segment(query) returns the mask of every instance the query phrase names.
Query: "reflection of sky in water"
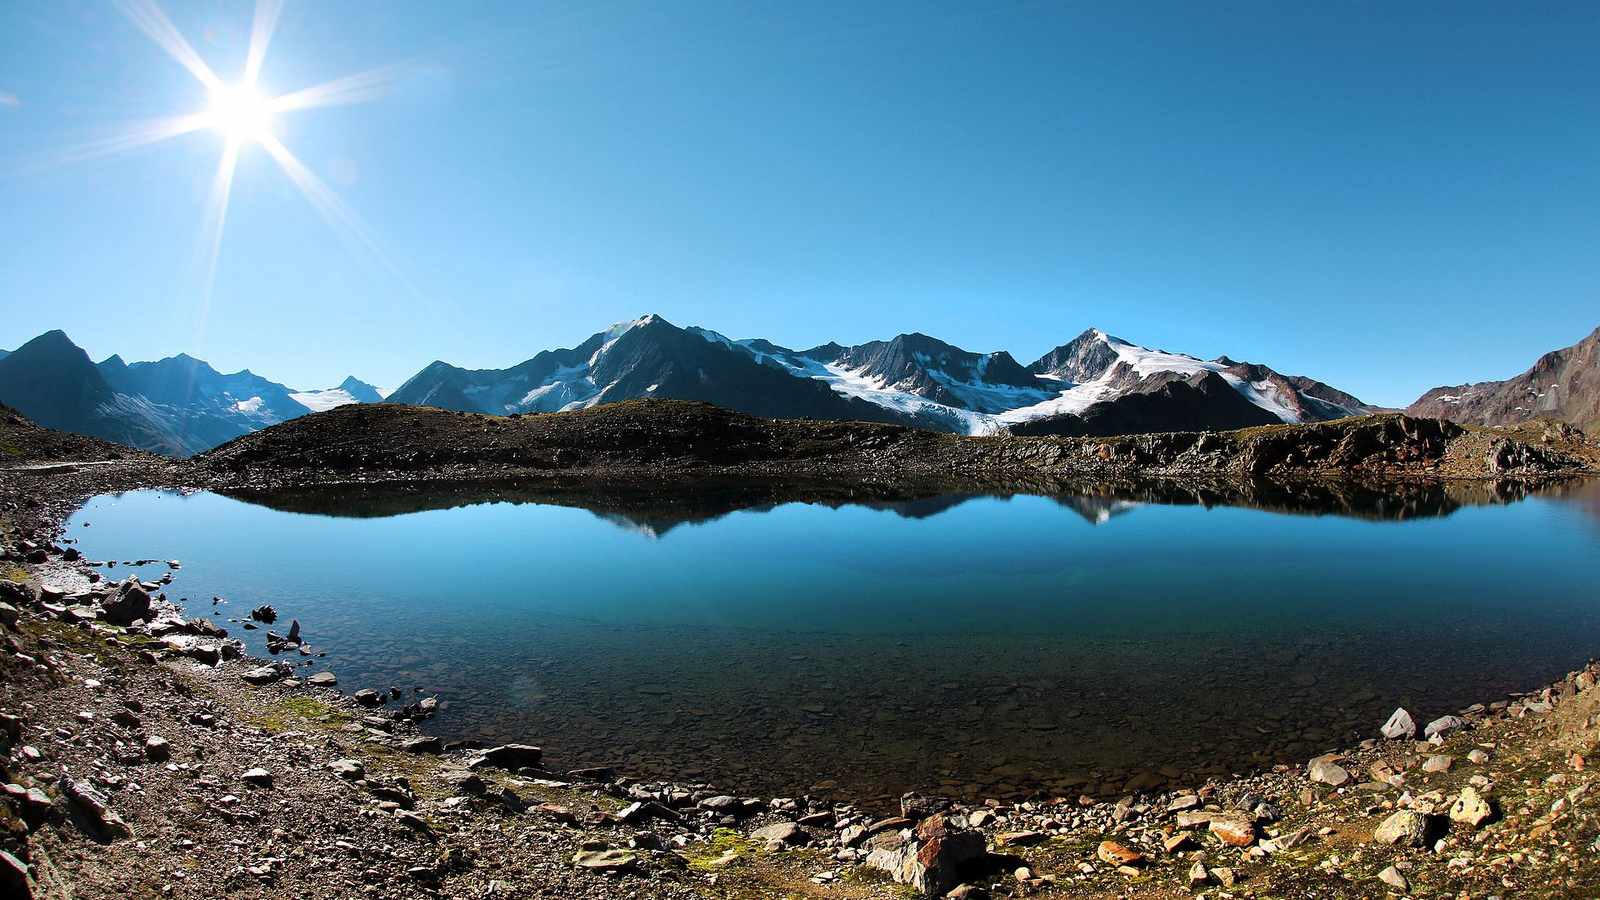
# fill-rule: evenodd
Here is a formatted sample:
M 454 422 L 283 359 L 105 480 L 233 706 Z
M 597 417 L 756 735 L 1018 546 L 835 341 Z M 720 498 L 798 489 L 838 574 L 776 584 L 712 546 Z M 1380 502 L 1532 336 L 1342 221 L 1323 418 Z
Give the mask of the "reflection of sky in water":
M 1287 704 L 1283 690 L 1331 691 L 1334 703 L 1305 692 L 1306 715 L 1380 717 L 1402 688 L 1442 705 L 1471 690 L 1524 688 L 1586 659 L 1600 630 L 1592 577 L 1600 568 L 1600 533 L 1582 501 L 1541 498 L 1401 522 L 1204 507 L 1019 497 L 920 502 L 890 509 L 793 503 L 642 533 L 628 519 L 569 507 L 491 503 L 380 518 L 335 518 L 281 512 L 217 496 L 143 492 L 94 500 L 72 520 L 87 557 L 183 559 L 171 596 L 199 598 L 190 610 L 204 613 L 214 593 L 231 599 L 220 615 L 237 617 L 265 601 L 301 624 L 346 685 L 423 684 L 457 704 L 445 718 L 488 732 L 568 734 L 569 754 L 582 754 L 582 742 L 638 741 L 642 749 L 681 740 L 702 754 L 728 744 L 857 766 L 863 774 L 919 764 L 853 757 L 873 743 L 853 728 L 891 728 L 932 767 L 930 721 L 956 745 L 1029 759 L 1008 729 L 1020 716 L 1037 747 L 1032 762 L 1091 752 L 1096 737 L 1194 749 L 1244 732 Z M 1136 720 L 1104 717 L 1097 694 L 1137 713 L 1137 738 L 1115 737 Z M 1160 732 L 1165 719 L 1219 731 L 1175 740 Z M 669 723 L 664 732 L 634 735 L 639 721 Z M 1315 735 L 1331 721 L 1306 720 L 1295 733 Z M 798 709 L 807 704 L 829 707 L 827 717 Z

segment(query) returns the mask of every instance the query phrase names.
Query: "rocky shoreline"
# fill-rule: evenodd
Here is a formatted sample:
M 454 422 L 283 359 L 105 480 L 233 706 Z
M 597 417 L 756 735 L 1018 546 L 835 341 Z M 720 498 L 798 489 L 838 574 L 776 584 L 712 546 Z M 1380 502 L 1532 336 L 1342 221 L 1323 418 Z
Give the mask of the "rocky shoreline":
M 1532 693 L 1495 698 L 1429 721 L 1437 735 L 1419 742 L 1396 723 L 1373 723 L 1373 739 L 1288 767 L 1112 798 L 1042 796 L 1023 802 L 907 796 L 894 816 L 830 796 L 750 797 L 725 795 L 712 785 L 636 781 L 623 772 L 563 768 L 531 745 L 450 745 L 416 730 L 427 698 L 349 694 L 237 652 L 214 626 L 185 619 L 159 596 L 161 584 L 107 586 L 60 537 L 59 524 L 87 495 L 169 481 L 166 463 L 135 461 L 5 478 L 6 546 L 4 687 L 6 804 L 5 885 L 40 897 L 273 895 L 315 888 L 322 896 L 900 896 L 904 895 L 1187 896 L 1438 894 L 1565 896 L 1592 894 L 1600 882 L 1591 756 L 1600 740 L 1594 664 Z M 40 593 L 45 580 L 77 595 Z

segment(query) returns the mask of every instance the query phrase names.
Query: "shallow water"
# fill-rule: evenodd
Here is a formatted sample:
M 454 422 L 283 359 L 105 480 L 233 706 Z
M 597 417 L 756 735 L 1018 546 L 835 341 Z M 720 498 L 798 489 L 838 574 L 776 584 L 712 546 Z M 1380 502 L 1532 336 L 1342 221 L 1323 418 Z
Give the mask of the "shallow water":
M 297 620 L 345 689 L 396 686 L 439 694 L 444 712 L 427 727 L 445 736 L 540 742 L 552 767 L 611 764 L 633 775 L 713 780 L 727 790 L 786 794 L 837 787 L 859 798 L 890 797 L 912 788 L 971 796 L 1123 791 L 1130 778 L 1185 783 L 1278 760 L 1294 762 L 1371 733 L 1396 704 L 1426 719 L 1555 677 L 1589 657 L 1600 643 L 1600 495 L 1588 485 L 1504 503 L 1505 494 L 1355 504 L 1305 497 L 1267 509 L 1195 503 L 1184 493 L 1099 489 L 1096 496 L 909 497 L 852 504 L 710 499 L 724 494 L 559 496 L 559 504 L 495 501 L 525 493 L 485 490 L 434 496 L 369 492 L 258 498 L 283 509 L 211 494 L 140 492 L 93 499 L 68 526 L 89 559 L 181 558 L 169 596 L 191 598 L 188 608 L 237 619 L 262 602 Z M 229 628 L 260 655 L 263 632 Z

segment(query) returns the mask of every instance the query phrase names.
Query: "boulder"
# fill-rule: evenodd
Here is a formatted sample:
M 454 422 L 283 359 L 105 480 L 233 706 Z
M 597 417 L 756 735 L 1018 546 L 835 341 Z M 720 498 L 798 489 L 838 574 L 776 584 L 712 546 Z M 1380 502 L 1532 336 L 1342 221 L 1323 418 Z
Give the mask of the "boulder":
M 1378 879 L 1384 883 L 1402 892 L 1409 890 L 1409 882 L 1405 877 L 1396 867 L 1391 865 L 1379 872 Z
M 75 780 L 63 773 L 58 783 L 61 793 L 68 798 L 74 810 L 78 812 L 99 837 L 112 840 L 132 836 L 132 831 L 126 822 L 110 806 L 105 796 L 85 782 Z
M 251 610 L 249 615 L 251 619 L 269 624 L 275 622 L 277 615 L 276 610 L 270 605 L 264 604 Z
M 1430 755 L 1423 763 L 1421 767 L 1425 773 L 1439 773 L 1448 771 L 1453 766 L 1453 757 L 1446 755 Z
M 1479 795 L 1475 788 L 1469 786 L 1463 788 L 1448 812 L 1451 821 L 1469 828 L 1475 829 L 1493 817 L 1493 809 L 1489 800 Z
M 542 748 L 523 744 L 506 744 L 482 750 L 480 754 L 468 763 L 471 768 L 486 765 L 513 771 L 523 768 L 538 768 L 542 758 Z
M 943 896 L 961 882 L 962 869 L 970 863 L 983 857 L 986 851 L 983 835 L 977 831 L 952 829 L 943 813 L 925 818 L 916 828 L 914 839 L 895 846 L 878 847 L 868 854 L 866 865 L 888 872 L 895 882 L 907 885 L 927 897 Z
M 1381 733 L 1384 737 L 1392 740 L 1409 739 L 1415 736 L 1417 726 L 1411 714 L 1403 708 L 1397 708 L 1381 728 Z
M 1424 737 L 1431 738 L 1437 736 L 1442 737 L 1454 731 L 1464 728 L 1467 724 L 1465 720 L 1455 715 L 1446 715 L 1430 722 L 1424 729 Z
M 1348 771 L 1332 758 L 1324 756 L 1312 760 L 1308 767 L 1308 774 L 1311 781 L 1327 784 L 1335 788 L 1343 786 L 1351 781 L 1351 777 Z
M 123 626 L 151 618 L 151 598 L 149 592 L 133 579 L 129 579 L 121 584 L 114 596 L 103 603 L 103 617 L 110 623 Z
M 1374 840 L 1385 844 L 1410 847 L 1420 847 L 1425 843 L 1427 824 L 1425 818 L 1414 810 L 1399 810 L 1391 815 L 1378 826 L 1373 835 Z
M 337 685 L 337 677 L 330 671 L 324 671 L 313 674 L 305 680 L 307 684 L 314 687 L 333 687 Z
M 804 845 L 810 842 L 810 835 L 795 822 L 788 821 L 773 824 L 757 829 L 751 833 L 751 839 L 765 843 L 768 849 L 776 849 Z

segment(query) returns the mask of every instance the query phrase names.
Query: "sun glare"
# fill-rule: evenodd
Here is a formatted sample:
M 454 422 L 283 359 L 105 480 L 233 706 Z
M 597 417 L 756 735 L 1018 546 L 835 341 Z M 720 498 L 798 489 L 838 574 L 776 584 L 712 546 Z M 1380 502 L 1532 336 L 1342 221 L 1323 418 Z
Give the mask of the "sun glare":
M 250 85 L 218 85 L 211 93 L 210 104 L 207 114 L 209 126 L 222 134 L 232 142 L 241 144 L 260 141 L 272 136 L 273 119 L 271 105 Z

